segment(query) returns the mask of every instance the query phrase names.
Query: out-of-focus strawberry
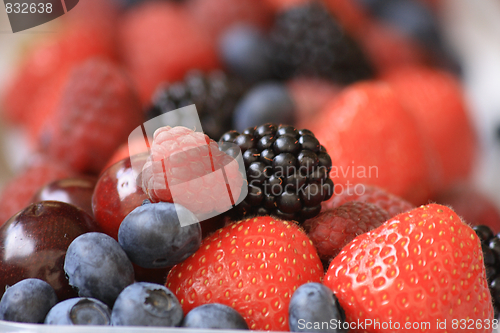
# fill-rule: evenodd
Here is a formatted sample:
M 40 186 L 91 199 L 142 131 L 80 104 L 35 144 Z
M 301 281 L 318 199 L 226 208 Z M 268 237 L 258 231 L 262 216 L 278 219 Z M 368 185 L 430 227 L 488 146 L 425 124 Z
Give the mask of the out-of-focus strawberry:
M 236 23 L 245 23 L 266 29 L 270 24 L 272 20 L 271 10 L 260 0 L 193 0 L 187 3 L 190 13 L 194 19 L 209 35 L 215 41 L 222 31 Z
M 433 171 L 438 175 L 437 179 L 441 182 L 440 189 L 445 188 L 457 181 L 467 179 L 471 172 L 474 161 L 476 149 L 476 139 L 473 127 L 470 121 L 462 89 L 457 79 L 447 72 L 420 66 L 406 66 L 398 68 L 394 68 L 383 77 L 392 87 L 404 107 L 413 115 L 425 137 L 429 140 L 433 150 L 437 153 L 437 168 Z
M 380 82 L 368 82 L 356 84 L 346 89 L 322 110 L 308 126 L 316 135 L 319 141 L 325 146 L 331 157 L 333 166 L 330 175 L 336 186 L 346 186 L 350 184 L 364 183 L 379 186 L 416 204 L 425 203 L 431 191 L 430 178 L 430 165 L 427 154 L 427 149 L 414 119 L 401 105 L 396 95 L 387 83 Z
M 437 203 L 449 206 L 467 223 L 473 225 L 485 225 L 491 228 L 495 234 L 496 233 L 500 232 L 500 211 L 496 205 L 488 198 L 488 196 L 470 184 L 459 184 L 438 194 L 433 198 Z
M 402 198 L 392 194 L 381 188 L 376 186 L 361 184 L 355 184 L 357 185 L 346 186 L 340 193 L 336 193 L 331 199 L 322 203 L 322 210 L 329 210 L 334 209 L 348 202 L 354 201 L 365 202 L 374 204 L 387 211 L 391 218 L 399 214 L 415 208 L 412 204 Z
M 120 30 L 121 49 L 125 63 L 136 82 L 143 103 L 149 103 L 152 95 L 158 85 L 166 80 L 172 82 L 181 80 L 189 69 L 196 68 L 202 70 L 209 70 L 218 67 L 218 61 L 215 46 L 207 33 L 182 6 L 166 2 L 150 2 L 139 6 L 124 17 Z
M 335 85 L 329 81 L 315 78 L 297 78 L 287 82 L 287 87 L 290 92 L 291 96 L 295 103 L 296 111 L 296 120 L 298 124 L 306 122 L 325 106 L 329 102 L 338 95 L 341 89 L 339 86 Z
M 78 171 L 98 173 L 106 163 L 119 145 L 126 141 L 131 131 L 143 122 L 143 113 L 138 99 L 128 79 L 120 69 L 111 62 L 100 59 L 91 59 L 74 69 L 64 89 L 62 97 L 55 112 L 48 118 L 40 134 L 39 149 L 58 161 L 62 161 Z
M 47 156 L 37 155 L 30 161 L 24 170 L 19 173 L 5 185 L 0 193 L 0 226 L 2 224 L 19 211 L 30 204 L 33 196 L 39 189 L 53 181 L 73 176 L 75 175 L 73 171 L 62 163 L 54 160 Z

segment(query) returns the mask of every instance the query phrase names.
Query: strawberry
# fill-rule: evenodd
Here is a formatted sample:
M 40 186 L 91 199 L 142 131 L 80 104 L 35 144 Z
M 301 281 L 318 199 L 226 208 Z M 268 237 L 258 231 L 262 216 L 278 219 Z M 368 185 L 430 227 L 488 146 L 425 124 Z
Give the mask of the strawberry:
M 430 163 L 427 150 L 414 119 L 400 104 L 396 95 L 388 85 L 382 82 L 371 81 L 352 85 L 344 90 L 315 117 L 307 127 L 313 132 L 330 154 L 333 166 L 329 176 L 338 187 L 361 183 L 379 186 L 416 204 L 426 202 L 430 193 Z
M 404 107 L 412 113 L 424 137 L 428 138 L 432 149 L 437 153 L 436 158 L 437 165 L 434 170 L 440 183 L 441 190 L 460 180 L 466 180 L 471 172 L 476 151 L 476 135 L 468 113 L 461 85 L 456 77 L 449 73 L 437 69 L 433 69 L 421 66 L 404 66 L 388 71 L 383 78 L 391 85 Z
M 152 94 L 158 85 L 164 81 L 176 82 L 182 79 L 188 70 L 195 68 L 202 70 L 215 69 L 218 65 L 216 50 L 207 32 L 192 18 L 184 7 L 167 2 L 149 2 L 139 6 L 134 10 L 129 12 L 123 19 L 120 31 L 121 46 L 125 63 L 130 71 L 138 86 L 141 99 L 145 104 L 149 104 Z
M 319 215 L 305 222 L 304 227 L 315 246 L 321 259 L 326 262 L 335 257 L 346 244 L 350 242 L 357 236 L 377 228 L 390 218 L 389 213 L 375 204 L 363 202 L 352 201 L 344 204 L 334 209 L 322 211 Z
M 293 292 L 301 285 L 308 282 L 319 282 L 323 276 L 322 265 L 312 243 L 303 231 L 295 224 L 265 216 L 234 223 L 221 229 L 205 239 L 197 252 L 182 263 L 173 267 L 168 276 L 166 286 L 175 293 L 181 304 L 185 314 L 198 305 L 216 302 L 231 306 L 243 316 L 251 329 L 262 330 L 288 331 L 288 306 Z
M 480 240 L 472 229 L 460 220 L 457 214 L 447 207 L 435 204 L 430 204 L 399 215 L 370 232 L 359 236 L 346 246 L 332 262 L 326 274 L 324 284 L 334 292 L 344 310 L 348 321 L 363 322 L 367 319 L 384 323 L 392 322 L 392 328 L 383 331 L 386 333 L 400 332 L 395 322 L 403 329 L 406 323 L 427 322 L 432 325 L 428 331 L 437 332 L 437 323 L 446 321 L 447 332 L 491 332 L 491 324 L 489 329 L 485 328 L 486 320 L 493 320 L 492 301 L 486 279 Z M 462 319 L 484 323 L 481 327 L 475 325 L 466 329 L 458 329 L 451 324 Z M 373 326 L 358 327 L 354 332 L 382 332 Z M 405 329 L 406 332 L 423 332 L 419 329 Z
M 120 69 L 111 62 L 99 59 L 90 59 L 79 66 L 72 72 L 64 88 L 62 96 L 55 111 L 47 120 L 40 134 L 39 149 L 55 159 L 64 162 L 77 171 L 98 173 L 102 168 L 119 145 L 126 141 L 131 131 L 143 122 L 143 114 L 139 101 L 128 79 Z
M 329 200 L 322 203 L 322 210 L 328 210 L 336 208 L 348 202 L 355 201 L 365 202 L 374 204 L 387 211 L 391 218 L 399 214 L 415 208 L 412 204 L 402 198 L 392 194 L 381 188 L 376 186 L 360 184 L 355 184 L 357 185 L 345 187 L 342 192 L 335 195 Z

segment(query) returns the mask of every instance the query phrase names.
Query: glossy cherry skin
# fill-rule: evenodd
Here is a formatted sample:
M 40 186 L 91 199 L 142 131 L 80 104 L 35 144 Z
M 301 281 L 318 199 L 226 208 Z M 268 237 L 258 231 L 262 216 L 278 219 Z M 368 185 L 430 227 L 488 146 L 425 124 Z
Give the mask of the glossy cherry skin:
M 12 285 L 26 278 L 39 278 L 50 284 L 56 291 L 59 301 L 73 297 L 77 297 L 77 293 L 68 284 L 63 267 L 66 251 L 71 242 L 78 236 L 87 232 L 100 231 L 99 226 L 93 218 L 82 210 L 72 205 L 57 201 L 45 201 L 30 205 L 7 221 L 0 229 L 0 296 L 4 294 L 6 285 Z
M 136 179 L 130 158 L 126 158 L 115 164 L 102 173 L 95 187 L 92 200 L 92 206 L 95 218 L 105 233 L 116 239 L 117 239 L 118 231 L 120 225 L 123 220 L 132 210 L 141 205 L 144 200 L 148 199 L 147 195 L 143 192 L 139 182 Z M 147 153 L 133 156 L 135 162 L 144 164 L 148 156 Z
M 57 180 L 41 188 L 34 196 L 32 202 L 49 201 L 59 201 L 68 203 L 78 207 L 86 211 L 89 215 L 93 216 L 92 205 L 92 196 L 98 178 L 93 177 L 81 176 L 83 177 L 68 178 Z

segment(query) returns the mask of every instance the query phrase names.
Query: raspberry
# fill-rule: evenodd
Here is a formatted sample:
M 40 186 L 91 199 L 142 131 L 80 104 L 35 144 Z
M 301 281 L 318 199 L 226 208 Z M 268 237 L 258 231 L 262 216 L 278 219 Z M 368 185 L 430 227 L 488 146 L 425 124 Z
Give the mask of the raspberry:
M 139 101 L 125 75 L 113 63 L 98 59 L 91 59 L 76 68 L 71 75 L 65 87 L 62 98 L 57 109 L 48 119 L 40 135 L 39 148 L 50 156 L 69 165 L 77 171 L 99 173 L 113 153 L 127 138 L 131 131 L 143 122 L 143 114 Z
M 354 202 L 348 202 L 334 209 L 324 211 L 314 218 L 308 220 L 304 223 L 304 227 L 315 246 L 321 259 L 327 261 L 333 258 L 340 252 L 342 248 L 357 236 L 367 232 L 378 227 L 390 218 L 390 214 L 386 211 L 378 206 L 370 203 L 352 201 Z
M 392 194 L 381 188 L 376 186 L 360 184 L 353 186 L 349 186 L 341 193 L 335 196 L 330 200 L 323 202 L 322 207 L 323 210 L 329 210 L 334 209 L 348 202 L 354 201 L 371 203 L 376 205 L 388 212 L 391 218 L 401 213 L 406 212 L 414 208 L 415 208 L 412 204 L 400 197 Z M 362 193 L 357 194 L 359 185 L 363 189 Z
M 41 187 L 53 181 L 67 177 L 74 176 L 74 173 L 66 166 L 45 156 L 37 155 L 29 164 L 26 169 L 17 175 L 5 185 L 0 194 L 0 226 L 2 224 L 19 211 L 30 204 L 32 198 Z
M 228 185 L 232 197 L 237 199 L 240 195 L 243 179 L 238 169 L 238 165 L 233 158 L 220 151 L 217 143 L 202 133 L 193 131 L 185 127 L 179 126 L 172 128 L 168 126 L 159 129 L 155 132 L 151 149 L 151 154 L 143 168 L 142 179 L 142 189 L 150 198 L 152 202 L 167 201 L 177 203 L 184 206 L 197 215 L 202 214 L 222 213 L 230 208 L 234 201 L 228 197 Z M 225 169 L 225 177 L 219 170 Z

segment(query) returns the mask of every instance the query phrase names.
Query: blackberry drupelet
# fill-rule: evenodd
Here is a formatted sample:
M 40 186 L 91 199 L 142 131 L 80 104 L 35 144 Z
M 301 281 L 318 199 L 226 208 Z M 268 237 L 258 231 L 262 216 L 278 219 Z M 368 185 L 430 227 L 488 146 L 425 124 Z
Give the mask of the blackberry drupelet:
M 236 105 L 247 89 L 246 85 L 243 81 L 227 75 L 223 72 L 219 70 L 212 71 L 206 74 L 197 70 L 193 70 L 186 74 L 184 80 L 170 84 L 163 85 L 158 88 L 153 98 L 153 103 L 147 112 L 147 118 L 148 120 L 167 112 L 193 104 L 195 104 L 198 112 L 204 133 L 214 140 L 218 140 L 222 134 L 232 128 L 232 124 L 233 112 Z
M 481 241 L 481 245 L 483 253 L 484 263 L 489 287 L 493 301 L 495 316 L 496 319 L 500 311 L 500 234 L 495 235 L 489 227 L 484 225 L 473 226 L 473 228 Z
M 298 130 L 288 125 L 277 125 L 268 123 L 257 127 L 246 128 L 241 134 L 235 131 L 226 132 L 221 138 L 220 142 L 232 142 L 239 146 L 243 154 L 248 184 L 248 196 L 233 210 L 234 218 L 251 215 L 274 215 L 285 220 L 294 220 L 300 223 L 319 214 L 321 210 L 321 202 L 327 200 L 333 195 L 334 185 L 329 175 L 332 165 L 331 159 L 312 132 L 306 129 Z
M 356 81 L 371 78 L 374 74 L 374 70 L 358 44 L 346 33 L 337 21 L 321 3 L 314 1 L 289 9 L 278 16 L 270 33 L 272 58 L 274 62 L 273 66 L 277 76 L 286 79 L 296 75 L 317 76 L 325 78 L 341 84 L 348 84 Z

